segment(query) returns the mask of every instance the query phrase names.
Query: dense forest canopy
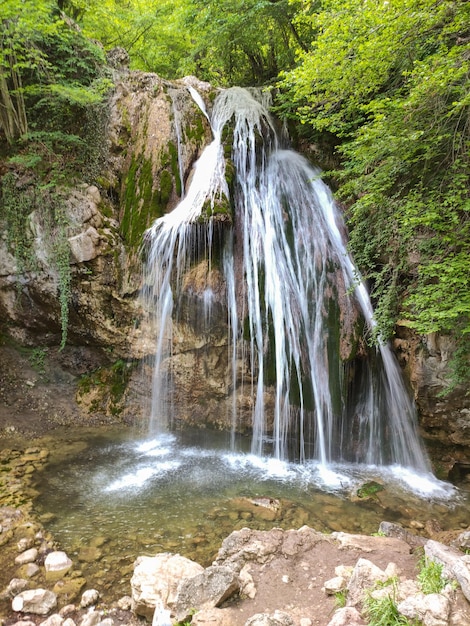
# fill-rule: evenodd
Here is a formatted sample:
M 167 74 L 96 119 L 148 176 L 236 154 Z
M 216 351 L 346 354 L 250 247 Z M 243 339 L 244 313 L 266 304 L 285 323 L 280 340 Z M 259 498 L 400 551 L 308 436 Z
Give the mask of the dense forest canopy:
M 455 361 L 457 378 L 468 373 L 470 293 L 469 282 L 470 226 L 470 3 L 463 0 L 175 0 L 56 0 L 0 0 L 0 136 L 4 155 L 34 172 L 42 184 L 52 184 L 73 169 L 82 176 L 93 176 L 100 158 L 93 139 L 112 79 L 105 62 L 105 53 L 118 45 L 127 50 L 132 68 L 153 72 L 171 80 L 191 73 L 216 85 L 261 85 L 275 88 L 277 113 L 288 119 L 296 135 L 309 145 L 329 145 L 334 152 L 336 168 L 328 174 L 343 205 L 350 229 L 352 251 L 371 288 L 382 336 L 391 336 L 397 320 L 404 320 L 419 333 L 452 332 L 458 343 Z

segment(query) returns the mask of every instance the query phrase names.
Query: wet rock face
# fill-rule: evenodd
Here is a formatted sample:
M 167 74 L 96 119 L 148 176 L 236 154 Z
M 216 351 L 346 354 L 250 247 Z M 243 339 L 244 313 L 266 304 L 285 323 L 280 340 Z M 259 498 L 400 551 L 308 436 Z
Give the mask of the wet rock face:
M 112 353 L 112 359 L 141 359 L 153 353 L 155 348 L 151 325 L 146 323 L 138 297 L 141 285 L 140 247 L 145 229 L 158 217 L 172 209 L 179 201 L 190 180 L 194 164 L 211 138 L 210 124 L 189 93 L 188 86 L 196 87 L 209 108 L 215 89 L 191 77 L 170 83 L 152 74 L 128 71 L 125 51 L 116 48 L 110 55 L 110 62 L 116 70 L 114 95 L 111 100 L 107 140 L 108 160 L 96 181 L 85 181 L 72 191 L 57 190 L 67 217 L 67 239 L 70 256 L 70 303 L 68 309 L 68 355 L 80 355 L 81 363 L 68 370 L 79 374 L 96 369 L 107 359 L 98 356 Z M 191 425 L 206 425 L 220 429 L 231 426 L 231 387 L 241 382 L 231 380 L 224 306 L 226 296 L 223 276 L 213 267 L 210 287 L 214 297 L 212 325 L 209 333 L 197 320 L 182 316 L 174 329 L 175 344 L 172 368 L 178 374 L 174 400 L 182 406 L 178 419 Z M 470 474 L 470 401 L 465 389 L 456 388 L 450 396 L 440 397 L 449 377 L 449 362 L 454 349 L 448 338 L 431 336 L 420 339 L 403 327 L 398 329 L 395 347 L 415 393 L 423 435 L 432 447 L 439 447 L 436 453 L 444 478 L 452 470 L 463 477 Z M 25 346 L 57 347 L 61 341 L 61 312 L 58 268 L 52 263 L 47 247 L 47 234 L 38 211 L 32 211 L 27 221 L 27 238 L 31 245 L 31 267 L 20 267 L 8 239 L 8 225 L 0 219 L 0 333 Z M 337 341 L 341 357 L 346 360 L 361 355 L 362 347 L 355 328 L 357 320 L 342 313 L 343 332 Z M 189 303 L 202 298 L 207 268 L 196 263 L 183 280 Z M 246 396 L 238 398 L 240 432 L 249 430 L 253 400 L 248 387 Z M 128 378 L 136 397 L 149 394 L 149 384 L 138 375 Z M 86 411 L 106 402 L 84 394 L 81 389 L 79 399 Z M 19 193 L 32 193 L 31 181 L 18 179 Z M 125 411 L 122 403 L 110 402 L 104 412 Z M 272 413 L 273 398 L 267 389 L 265 404 L 268 414 Z M 93 362 L 87 369 L 83 354 L 95 351 Z M 240 373 L 246 381 L 249 374 L 247 365 Z M 135 403 L 127 412 L 135 414 Z
M 402 326 L 397 328 L 397 336 L 394 342 L 395 351 L 413 390 L 418 409 L 422 434 L 426 441 L 435 461 L 436 471 L 446 478 L 449 474 L 453 478 L 460 480 L 470 475 L 470 398 L 467 387 L 456 386 L 450 393 L 446 393 L 451 381 L 451 362 L 456 346 L 450 337 L 437 335 L 417 336 L 408 328 Z

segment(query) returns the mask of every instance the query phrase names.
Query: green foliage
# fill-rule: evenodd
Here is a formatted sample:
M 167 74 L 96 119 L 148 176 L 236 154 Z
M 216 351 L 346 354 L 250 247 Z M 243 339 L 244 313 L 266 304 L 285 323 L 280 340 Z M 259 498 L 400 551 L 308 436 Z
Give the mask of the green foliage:
M 419 564 L 420 569 L 417 578 L 421 591 L 425 594 L 440 593 L 449 582 L 443 575 L 443 565 L 429 559 L 423 556 Z
M 367 593 L 364 602 L 364 611 L 368 621 L 368 626 L 411 626 L 407 618 L 402 615 L 398 612 L 397 605 L 395 599 L 395 588 L 393 584 L 389 593 L 377 599 L 373 597 L 372 592 Z
M 384 339 L 392 335 L 397 320 L 403 319 L 419 333 L 441 332 L 454 334 L 460 346 L 460 358 L 454 363 L 455 385 L 462 374 L 468 376 L 470 290 L 468 264 L 470 249 L 470 101 L 468 60 L 470 56 L 470 4 L 447 0 L 437 3 L 432 0 L 398 0 L 394 3 L 328 0 L 317 13 L 299 13 L 318 34 L 307 51 L 298 50 L 299 64 L 293 71 L 284 74 L 280 109 L 286 114 L 300 119 L 311 130 L 305 134 L 314 142 L 323 133 L 328 133 L 341 159 L 342 169 L 329 173 L 336 178 L 339 198 L 344 202 L 351 232 L 350 247 L 371 289 L 380 334 Z
M 117 0 L 105 0 L 95 5 L 89 5 L 79 18 L 86 35 L 100 40 L 107 51 L 119 45 L 127 50 L 131 59 L 131 68 L 155 72 L 167 79 L 181 77 L 180 67 L 183 60 L 188 58 L 191 45 L 190 33 L 184 26 L 187 4 L 184 0 L 132 0 L 124 3 Z
M 298 0 L 154 0 L 150 2 L 138 0 L 122 3 L 115 0 L 107 0 L 94 7 L 89 6 L 79 18 L 86 34 L 102 41 L 107 50 L 117 46 L 123 46 L 131 56 L 131 68 L 155 72 L 166 78 L 177 78 L 186 74 L 194 74 L 215 84 L 264 84 L 275 79 L 280 70 L 294 65 L 296 47 L 305 48 L 311 34 L 309 22 L 300 20 L 294 25 L 294 14 L 304 4 Z
M 2 4 L 2 29 L 0 39 L 0 144 L 4 138 L 9 145 L 8 162 L 22 175 L 17 177 L 11 173 L 4 176 L 2 182 L 2 203 L 9 236 L 9 246 L 15 256 L 18 274 L 33 270 L 34 254 L 29 224 L 33 210 L 44 230 L 46 254 L 57 281 L 62 333 L 61 348 L 66 344 L 71 284 L 70 248 L 68 242 L 68 225 L 63 197 L 57 188 L 66 189 L 82 177 L 90 182 L 98 176 L 105 154 L 104 131 L 107 120 L 107 96 L 112 84 L 104 69 L 105 57 L 101 47 L 85 37 L 58 9 L 73 8 L 77 16 L 84 7 L 79 1 L 54 3 L 46 0 L 5 0 Z M 20 178 L 27 182 L 20 185 Z
M 8 173 L 3 176 L 1 190 L 2 194 L 1 199 L 3 217 L 7 226 L 7 242 L 10 250 L 14 255 L 17 266 L 17 273 L 20 274 L 34 268 L 34 253 L 32 249 L 32 238 L 28 226 L 29 217 L 34 208 L 34 200 L 31 194 L 22 190 L 17 187 L 17 181 L 15 177 L 12 173 Z M 18 289 L 21 289 L 21 284 L 18 280 Z
M 41 222 L 45 238 L 45 250 L 50 266 L 56 275 L 60 309 L 60 316 L 62 332 L 61 349 L 65 346 L 67 336 L 69 305 L 71 294 L 71 279 L 70 250 L 67 230 L 68 226 L 63 198 L 46 186 L 23 188 L 12 173 L 7 173 L 2 180 L 2 215 L 7 227 L 9 247 L 16 260 L 18 276 L 36 268 L 37 261 L 33 247 L 33 237 L 29 224 L 32 215 L 35 211 Z M 17 283 L 20 296 L 22 288 L 22 283 L 19 279 Z
M 293 66 L 295 59 L 294 50 L 297 45 L 303 46 L 302 31 L 298 31 L 293 23 L 294 12 L 299 2 L 259 0 L 193 0 L 188 3 L 188 13 L 185 26 L 190 29 L 195 44 L 192 49 L 191 63 L 197 75 L 216 84 L 263 85 L 275 79 L 281 69 Z
M 32 349 L 29 358 L 30 362 L 32 366 L 38 373 L 43 374 L 45 373 L 45 368 L 46 360 L 48 349 L 41 347 L 37 347 Z
M 342 608 L 346 606 L 348 593 L 347 589 L 345 589 L 335 593 L 335 607 L 338 608 Z

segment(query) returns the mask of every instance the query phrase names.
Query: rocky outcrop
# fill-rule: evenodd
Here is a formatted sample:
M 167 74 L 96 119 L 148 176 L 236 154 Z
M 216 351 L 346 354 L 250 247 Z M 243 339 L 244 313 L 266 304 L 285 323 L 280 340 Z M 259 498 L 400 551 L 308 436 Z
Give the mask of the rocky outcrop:
M 128 71 L 125 50 L 115 50 L 109 58 L 114 71 L 115 88 L 110 101 L 109 121 L 105 138 L 107 159 L 95 180 L 84 181 L 73 190 L 54 189 L 54 202 L 59 202 L 65 218 L 69 263 L 67 345 L 58 358 L 69 388 L 82 376 L 98 372 L 92 385 L 82 385 L 77 391 L 77 406 L 69 413 L 94 414 L 99 419 L 120 415 L 130 418 L 141 413 L 137 406 L 148 391 L 150 376 L 143 382 L 142 371 L 120 368 L 126 391 L 114 394 L 115 364 L 119 361 L 133 364 L 142 361 L 147 369 L 146 357 L 154 352 L 152 325 L 138 298 L 141 285 L 141 248 L 144 232 L 156 218 L 171 210 L 180 201 L 191 178 L 194 164 L 212 138 L 208 119 L 191 95 L 189 88 L 196 87 L 209 110 L 216 90 L 191 76 L 171 83 L 153 74 Z M 182 407 L 177 418 L 190 425 L 202 425 L 221 429 L 231 426 L 231 390 L 249 377 L 248 363 L 239 363 L 238 380 L 231 380 L 227 339 L 224 280 L 216 262 L 211 266 L 209 279 L 206 264 L 195 264 L 184 279 L 181 314 L 173 329 L 174 349 L 172 368 L 178 375 L 173 401 Z M 61 342 L 63 326 L 63 269 L 53 261 L 55 231 L 44 219 L 37 203 L 31 205 L 23 236 L 29 252 L 23 259 L 10 240 L 7 221 L 0 217 L 0 334 L 24 347 L 57 349 Z M 436 461 L 436 470 L 442 477 L 470 475 L 470 400 L 465 389 L 457 388 L 449 395 L 440 397 L 448 384 L 450 356 L 455 348 L 449 338 L 440 336 L 416 337 L 404 326 L 399 328 L 394 345 L 416 397 L 422 432 Z M 363 349 L 360 342 L 352 341 L 357 319 L 342 312 L 342 329 L 339 344 L 342 359 L 348 360 Z M 238 429 L 243 432 L 249 430 L 253 400 L 249 386 L 238 399 Z M 212 301 L 210 331 L 204 325 L 204 316 L 190 313 L 194 304 L 203 300 L 203 285 L 209 284 Z M 34 198 L 35 188 L 28 178 L 8 164 L 9 171 L 15 174 L 17 197 Z M 265 406 L 268 421 L 273 413 L 273 396 L 266 389 Z
M 449 336 L 435 334 L 419 336 L 404 325 L 398 327 L 393 346 L 412 388 L 417 406 L 422 434 L 426 441 L 434 461 L 436 472 L 444 478 L 450 477 L 459 481 L 470 476 L 470 398 L 467 387 L 457 386 L 449 392 L 452 380 L 452 359 L 456 349 L 455 341 Z

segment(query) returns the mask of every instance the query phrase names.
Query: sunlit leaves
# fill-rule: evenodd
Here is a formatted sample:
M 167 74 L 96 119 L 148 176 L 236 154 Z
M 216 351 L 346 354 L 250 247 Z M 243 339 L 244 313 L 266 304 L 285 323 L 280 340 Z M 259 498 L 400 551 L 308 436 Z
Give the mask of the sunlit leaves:
M 395 320 L 405 317 L 420 332 L 447 331 L 468 332 L 470 307 L 470 220 L 469 215 L 470 177 L 470 4 L 448 0 L 396 0 L 392 2 L 373 0 L 325 0 L 318 14 L 303 12 L 303 19 L 309 19 L 318 33 L 308 52 L 299 52 L 299 67 L 284 76 L 283 87 L 286 91 L 284 110 L 290 110 L 317 132 L 329 131 L 341 140 L 337 148 L 343 168 L 335 174 L 339 184 L 339 195 L 348 206 L 352 249 L 371 286 L 383 335 L 392 332 Z M 309 9 L 312 3 L 304 1 L 304 8 Z

